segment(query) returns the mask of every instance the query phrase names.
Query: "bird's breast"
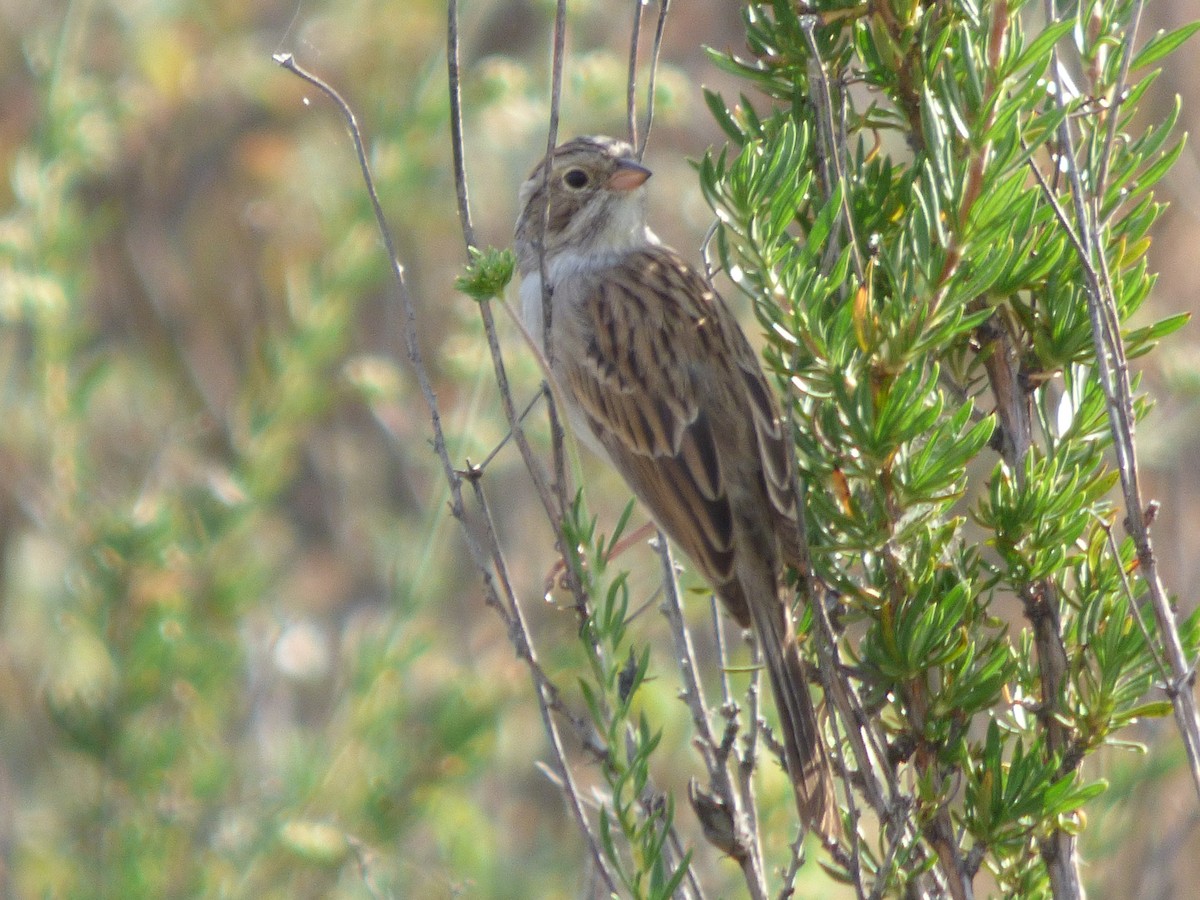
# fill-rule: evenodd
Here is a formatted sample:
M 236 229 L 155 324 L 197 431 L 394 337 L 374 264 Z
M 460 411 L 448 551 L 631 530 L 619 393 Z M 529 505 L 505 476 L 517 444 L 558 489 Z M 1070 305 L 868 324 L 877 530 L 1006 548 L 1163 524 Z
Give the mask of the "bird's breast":
M 522 322 L 539 349 L 544 352 L 543 317 L 543 305 L 542 282 L 540 275 L 535 272 L 523 278 L 520 287 L 521 313 Z

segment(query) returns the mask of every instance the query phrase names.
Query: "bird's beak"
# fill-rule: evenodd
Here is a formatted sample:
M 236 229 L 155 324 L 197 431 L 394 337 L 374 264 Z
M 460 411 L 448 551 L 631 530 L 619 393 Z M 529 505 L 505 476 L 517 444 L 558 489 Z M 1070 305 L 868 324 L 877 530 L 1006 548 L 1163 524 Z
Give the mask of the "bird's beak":
M 630 191 L 640 186 L 651 176 L 652 172 L 647 168 L 631 160 L 622 159 L 617 162 L 617 168 L 607 181 L 606 186 L 612 190 L 622 192 Z

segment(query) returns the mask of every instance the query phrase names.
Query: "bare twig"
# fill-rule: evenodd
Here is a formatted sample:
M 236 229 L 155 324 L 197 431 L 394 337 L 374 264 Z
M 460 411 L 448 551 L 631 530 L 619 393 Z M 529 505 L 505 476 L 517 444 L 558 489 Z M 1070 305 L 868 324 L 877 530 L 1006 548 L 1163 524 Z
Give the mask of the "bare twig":
M 460 49 L 458 26 L 458 0 L 448 0 L 447 57 L 452 156 L 455 175 L 456 194 L 460 224 L 468 253 L 476 244 L 470 208 L 468 185 L 465 168 L 463 128 L 461 100 Z
M 637 144 L 638 150 L 638 158 L 641 159 L 650 138 L 653 124 L 655 104 L 655 88 L 660 55 L 665 27 L 670 5 L 670 0 L 659 0 L 659 15 L 657 21 L 651 57 L 650 69 L 647 81 L 647 110 L 645 126 L 641 141 Z
M 507 444 L 509 440 L 513 438 L 513 431 L 509 430 L 505 435 L 489 452 L 482 462 L 478 463 L 478 467 L 481 471 L 486 470 L 492 461 Z M 533 397 L 522 411 L 518 417 L 518 422 L 522 424 L 529 414 L 537 404 L 537 403 L 543 399 L 543 393 L 539 390 Z
M 669 623 L 675 646 L 676 655 L 684 682 L 682 698 L 690 710 L 696 735 L 695 742 L 701 753 L 708 771 L 709 784 L 719 800 L 725 804 L 733 820 L 734 833 L 732 839 L 738 851 L 731 854 L 741 866 L 748 890 L 753 897 L 766 897 L 766 882 L 756 830 L 752 831 L 745 828 L 745 812 L 741 795 L 735 790 L 726 765 L 727 754 L 720 752 L 724 742 L 717 741 L 711 726 L 711 717 L 705 701 L 692 640 L 684 618 L 682 602 L 675 575 L 675 570 L 667 538 L 660 531 L 657 541 L 662 573 L 664 601 L 662 611 Z
M 637 66 L 642 20 L 643 0 L 633 0 L 634 10 L 631 32 L 626 94 L 627 138 L 636 153 L 639 148 L 636 115 L 636 100 Z
M 300 67 L 289 52 L 274 55 L 275 62 L 323 92 L 333 101 L 346 120 L 351 135 L 366 188 L 392 267 L 402 307 L 405 313 L 404 328 L 405 349 L 410 363 L 414 368 L 418 384 L 431 416 L 434 435 L 434 450 L 443 466 L 443 473 L 451 486 L 456 517 L 462 514 L 460 480 L 448 456 L 437 400 L 417 340 L 416 311 L 390 229 L 387 224 L 370 171 L 359 127 L 354 113 L 346 102 L 334 89 L 319 78 Z M 481 561 L 486 569 L 486 560 L 476 542 L 470 542 L 474 554 L 478 551 L 477 561 Z
M 728 655 L 724 623 L 724 618 L 718 598 L 713 593 L 710 597 L 710 611 L 715 644 L 720 665 L 720 681 L 722 692 L 722 700 L 724 707 L 735 708 L 737 703 L 733 699 L 728 670 Z
M 509 636 L 520 656 L 529 666 L 543 714 L 543 718 L 569 802 L 581 814 L 577 817 L 586 837 L 594 848 L 595 838 L 585 817 L 582 817 L 582 806 L 572 778 L 556 723 L 549 714 L 552 709 L 565 717 L 580 735 L 584 746 L 597 758 L 603 759 L 609 751 L 597 738 L 594 731 L 586 721 L 568 713 L 561 701 L 560 691 L 541 667 L 521 605 L 513 589 L 504 558 L 499 546 L 494 521 L 479 478 L 471 478 L 470 482 L 477 501 L 484 515 L 494 569 L 500 581 L 507 604 L 498 610 L 509 626 Z
M 655 103 L 655 86 L 663 37 L 670 0 L 660 0 L 656 27 L 647 82 L 647 112 L 643 134 L 638 135 L 636 108 L 637 80 L 637 69 L 643 10 L 648 0 L 634 0 L 634 15 L 631 33 L 626 92 L 626 112 L 628 139 L 639 160 L 643 158 L 652 129 Z
M 1143 635 L 1148 650 L 1154 659 L 1156 667 L 1165 679 L 1169 672 L 1168 665 L 1155 643 L 1136 600 L 1130 580 L 1122 559 L 1119 546 L 1112 528 L 1107 521 L 1097 518 L 1099 527 L 1105 532 L 1106 542 L 1112 555 L 1116 569 L 1120 576 L 1122 587 L 1130 612 Z
M 611 888 L 613 879 L 578 799 L 556 727 L 549 711 L 554 708 L 570 719 L 593 754 L 601 759 L 608 752 L 590 727 L 566 713 L 557 692 L 541 672 L 536 660 L 532 640 L 511 585 L 506 585 L 511 606 L 510 639 L 532 668 L 545 727 L 559 766 L 565 795 L 591 851 L 598 876 Z M 558 425 L 552 391 L 545 389 L 555 451 L 556 477 L 553 489 L 547 484 L 540 465 L 527 442 L 521 423 L 538 398 L 517 418 L 508 384 L 490 304 L 483 302 L 480 308 L 503 408 L 510 430 L 537 490 L 551 525 L 561 537 L 561 525 L 566 509 L 562 429 Z M 457 0 L 450 0 L 448 14 L 448 58 L 456 184 L 464 237 L 469 257 L 473 241 L 463 152 L 458 61 Z M 556 139 L 565 35 L 565 2 L 560 0 L 555 29 L 554 69 L 549 145 L 552 149 Z M 584 606 L 583 591 L 574 566 L 566 565 L 567 579 L 581 610 Z M 488 514 L 488 536 L 492 543 L 497 567 L 502 566 L 495 529 Z M 488 505 L 477 477 L 472 483 L 482 508 L 486 511 Z M 545 286 L 545 262 L 539 234 L 539 262 Z M 544 304 L 547 317 L 543 327 L 549 328 L 549 306 Z M 567 559 L 568 548 L 562 546 L 563 558 Z M 547 338 L 546 346 L 548 354 L 553 351 Z
M 1125 98 L 1127 82 L 1135 49 L 1135 44 L 1146 0 L 1137 0 L 1133 8 L 1133 13 L 1128 33 L 1123 42 L 1123 52 L 1120 70 L 1112 91 L 1111 103 L 1108 110 L 1108 122 L 1095 184 L 1095 191 L 1091 198 L 1094 205 L 1102 201 L 1107 188 L 1108 173 L 1120 118 L 1120 108 Z M 1098 222 L 1098 206 L 1094 210 Z
M 331 99 L 346 120 L 354 145 L 362 176 L 392 267 L 403 312 L 403 330 L 406 354 L 413 368 L 431 420 L 433 445 L 451 494 L 451 513 L 463 526 L 463 536 L 470 555 L 483 580 L 486 598 L 498 609 L 507 609 L 491 563 L 496 563 L 505 595 L 511 598 L 512 606 L 506 621 L 518 624 L 524 637 L 528 636 L 495 540 L 495 533 L 489 522 L 489 542 L 493 550 L 490 558 L 467 523 L 462 488 L 463 478 L 451 462 L 447 449 L 438 403 L 420 349 L 417 334 L 415 307 L 391 232 L 383 212 L 369 167 L 361 134 L 355 115 L 344 99 L 329 85 L 297 64 L 291 54 L 280 53 L 274 57 L 281 66 L 315 87 Z M 520 646 L 530 666 L 558 766 L 565 783 L 570 784 L 570 775 L 562 745 L 549 707 L 552 695 L 529 642 L 525 640 Z M 606 865 L 597 840 L 591 831 L 577 793 L 572 786 L 566 793 L 571 808 L 589 845 L 591 855 L 599 876 L 612 891 L 616 883 Z
M 545 157 L 542 169 L 542 187 L 548 184 L 552 167 L 552 157 L 558 138 L 562 82 L 565 53 L 566 0 L 557 0 L 553 37 L 550 104 Z M 543 189 L 544 201 L 539 227 L 535 236 L 538 257 L 543 307 L 543 343 L 547 360 L 552 366 L 554 357 L 551 332 L 552 314 L 551 295 L 546 266 L 544 240 L 549 218 L 550 192 Z M 561 440 L 556 434 L 554 443 L 559 444 Z M 556 455 L 561 451 L 556 449 Z
M 710 596 L 710 613 L 719 666 L 722 695 L 721 715 L 726 719 L 726 728 L 718 750 L 724 766 L 732 755 L 738 765 L 736 786 L 748 838 L 752 842 L 750 849 L 758 863 L 759 871 L 765 871 L 765 866 L 758 820 L 758 810 L 753 778 L 757 755 L 760 672 L 756 665 L 745 694 L 747 727 L 743 736 L 743 751 L 738 755 L 735 745 L 741 728 L 741 708 L 733 696 L 729 673 L 730 660 L 726 635 L 725 617 L 716 594 Z
M 556 508 L 553 518 L 558 526 L 560 556 L 566 563 L 565 576 L 579 616 L 584 619 L 588 614 L 588 602 L 578 575 L 578 549 L 565 544 L 562 538 L 561 522 L 565 521 L 569 505 L 565 442 L 565 432 L 549 379 L 543 388 L 547 398 L 547 415 L 551 439 L 553 474 L 553 492 Z M 546 154 L 542 170 L 542 183 L 547 185 L 550 175 L 553 151 L 557 146 L 566 40 L 566 0 L 557 0 L 553 37 L 550 106 L 547 130 Z M 543 190 L 544 203 L 535 237 L 542 297 L 542 343 L 548 370 L 553 373 L 554 357 L 551 293 L 546 265 L 544 238 L 549 219 L 550 191 Z
M 448 7 L 447 48 L 449 96 L 450 100 L 452 151 L 458 208 L 468 263 L 475 244 L 465 166 L 461 104 L 457 0 L 450 0 Z M 517 417 L 500 347 L 493 313 L 489 301 L 482 301 L 479 305 L 502 407 L 509 429 L 509 435 L 514 439 L 547 515 L 554 524 L 557 520 L 558 512 L 543 470 L 531 448 L 521 426 L 525 413 Z
M 805 833 L 802 828 L 791 846 L 791 854 L 789 863 L 783 874 L 782 885 L 778 897 L 783 898 L 789 898 L 794 895 L 795 887 L 795 881 L 805 861 L 804 845 Z
M 824 63 L 820 56 L 814 32 L 820 20 L 813 14 L 804 14 L 799 20 L 809 52 L 807 71 L 812 104 L 815 112 L 820 149 L 822 188 L 827 200 L 840 188 L 840 203 L 839 220 L 843 223 L 851 249 L 855 272 L 861 285 L 865 276 L 865 267 L 848 196 L 849 186 L 845 177 L 846 149 L 835 133 L 832 95 Z M 826 269 L 841 250 L 837 241 L 831 241 L 825 260 Z

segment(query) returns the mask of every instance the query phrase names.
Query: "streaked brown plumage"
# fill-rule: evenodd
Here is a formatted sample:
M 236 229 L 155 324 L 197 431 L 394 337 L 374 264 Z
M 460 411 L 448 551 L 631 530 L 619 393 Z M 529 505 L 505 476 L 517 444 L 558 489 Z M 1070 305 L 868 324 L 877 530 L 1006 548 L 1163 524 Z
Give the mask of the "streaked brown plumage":
M 576 434 L 615 467 L 661 527 L 699 569 L 739 625 L 755 630 L 765 658 L 779 715 L 788 766 L 802 820 L 831 839 L 841 831 L 829 762 L 807 686 L 781 578 L 784 563 L 800 564 L 790 439 L 757 359 L 738 323 L 704 277 L 645 227 L 645 182 L 651 173 L 637 162 L 629 145 L 606 137 L 585 137 L 558 146 L 551 159 L 549 219 L 544 239 L 546 273 L 552 296 L 553 374 Z M 516 237 L 525 325 L 538 340 L 542 333 L 542 296 L 537 241 L 545 200 L 541 163 L 522 187 Z

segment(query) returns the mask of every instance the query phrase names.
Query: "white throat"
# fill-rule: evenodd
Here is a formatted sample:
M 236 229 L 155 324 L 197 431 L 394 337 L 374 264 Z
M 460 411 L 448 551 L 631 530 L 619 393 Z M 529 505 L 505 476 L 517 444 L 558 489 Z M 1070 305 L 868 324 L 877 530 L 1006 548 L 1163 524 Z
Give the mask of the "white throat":
M 649 228 L 636 221 L 622 224 L 624 228 L 615 227 L 606 233 L 603 241 L 596 241 L 588 248 L 573 248 L 561 251 L 546 261 L 547 278 L 552 289 L 575 276 L 603 270 L 615 265 L 623 256 L 640 247 L 661 245 L 661 241 Z M 522 321 L 539 348 L 544 351 L 543 330 L 543 299 L 540 273 L 536 270 L 522 277 L 520 292 Z M 639 220 L 641 210 L 632 210 Z

